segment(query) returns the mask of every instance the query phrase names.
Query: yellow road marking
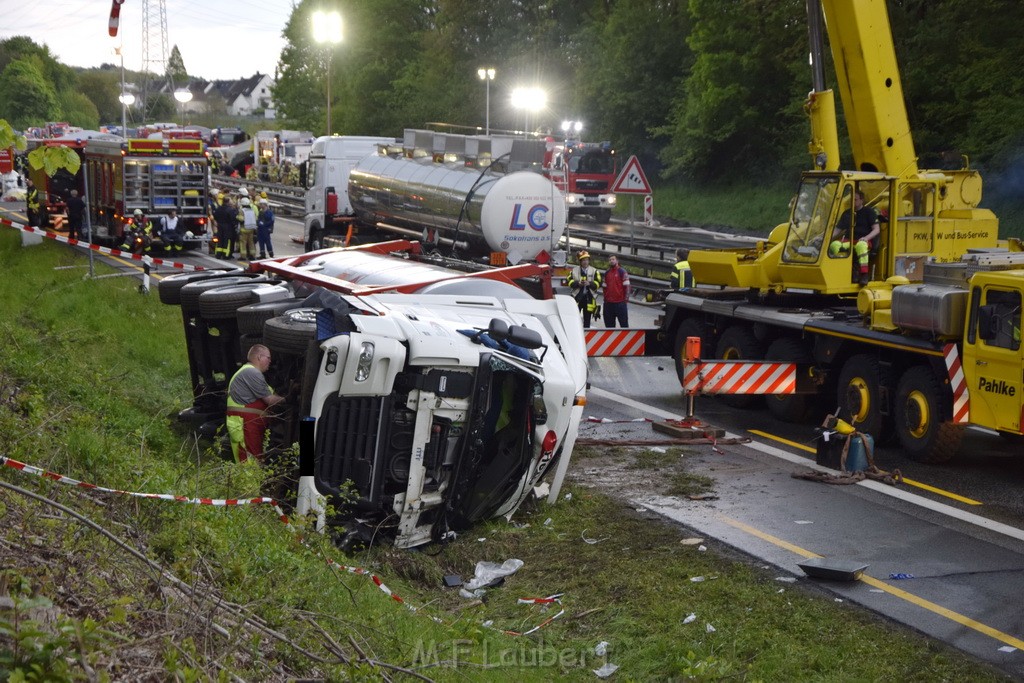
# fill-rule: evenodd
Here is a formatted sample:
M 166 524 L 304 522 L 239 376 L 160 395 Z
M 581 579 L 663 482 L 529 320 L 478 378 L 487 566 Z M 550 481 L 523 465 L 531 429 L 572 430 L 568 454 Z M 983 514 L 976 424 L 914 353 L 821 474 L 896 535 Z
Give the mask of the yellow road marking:
M 1019 649 L 1024 649 L 1024 640 L 1020 639 L 925 599 L 890 585 L 863 573 L 860 580 L 870 586 L 883 591 L 994 639 Z M 817 558 L 822 556 L 793 544 L 741 522 L 723 515 L 719 515 L 720 519 L 731 526 L 805 558 Z
M 903 482 L 908 485 L 916 487 L 957 501 L 969 505 L 980 506 L 984 504 L 982 502 L 972 499 L 911 479 L 904 477 Z M 810 447 L 800 443 L 788 440 L 760 430 L 747 430 L 751 433 L 810 453 L 816 453 L 816 449 Z

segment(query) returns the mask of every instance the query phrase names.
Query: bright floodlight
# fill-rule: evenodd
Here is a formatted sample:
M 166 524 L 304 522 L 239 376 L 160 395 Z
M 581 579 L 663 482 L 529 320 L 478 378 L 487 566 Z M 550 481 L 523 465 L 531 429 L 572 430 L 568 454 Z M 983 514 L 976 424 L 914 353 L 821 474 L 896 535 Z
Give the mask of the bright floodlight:
M 481 80 L 494 80 L 496 75 L 496 70 L 493 68 L 479 68 L 478 71 L 478 75 Z
M 174 98 L 179 102 L 183 104 L 188 102 L 193 99 L 193 94 L 187 89 L 183 89 L 175 90 L 174 94 Z
M 580 121 L 563 121 L 561 127 L 563 131 L 567 134 L 572 133 L 577 133 L 581 132 L 584 124 Z
M 131 106 L 136 101 L 136 97 L 131 93 L 126 92 L 121 94 L 118 98 L 119 102 L 126 106 Z
M 530 87 L 528 88 L 517 88 L 512 91 L 511 96 L 511 100 L 512 106 L 518 109 L 523 109 L 532 112 L 538 112 L 546 108 L 547 104 L 547 93 L 543 89 L 536 87 Z
M 313 13 L 312 18 L 314 40 L 318 43 L 323 43 L 336 44 L 342 42 L 342 21 L 341 16 L 337 11 L 326 12 L 318 10 Z

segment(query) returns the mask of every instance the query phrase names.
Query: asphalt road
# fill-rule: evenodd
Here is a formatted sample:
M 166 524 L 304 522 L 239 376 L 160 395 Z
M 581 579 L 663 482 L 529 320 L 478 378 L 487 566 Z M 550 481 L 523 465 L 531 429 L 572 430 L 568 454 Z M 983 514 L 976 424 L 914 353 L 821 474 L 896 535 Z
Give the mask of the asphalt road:
M 791 473 L 814 468 L 815 426 L 778 425 L 763 411 L 738 411 L 707 397 L 696 402 L 695 416 L 736 436 L 752 437 L 750 446 L 722 446 L 720 455 L 707 445 L 687 447 L 691 472 L 714 478 L 717 500 L 691 501 L 637 492 L 632 502 L 771 565 L 782 575 L 818 583 L 841 600 L 856 603 L 1001 667 L 1016 678 L 1024 678 L 1024 620 L 1018 600 L 1024 585 L 1024 519 L 1020 499 L 1021 464 L 1011 459 L 1013 449 L 996 436 L 972 430 L 965 439 L 963 461 L 941 467 L 910 466 L 903 472 L 915 482 L 894 486 L 872 481 L 842 487 L 793 478 Z M 644 417 L 658 420 L 681 417 L 685 409 L 670 359 L 601 359 L 592 359 L 588 415 L 616 420 Z M 839 582 L 807 578 L 796 564 L 813 555 L 869 565 L 861 581 Z M 631 438 L 665 438 L 643 423 L 587 424 L 581 430 L 581 436 L 613 438 L 627 430 Z M 896 449 L 881 448 L 876 459 L 883 470 L 905 465 Z M 901 573 L 914 578 L 890 578 Z

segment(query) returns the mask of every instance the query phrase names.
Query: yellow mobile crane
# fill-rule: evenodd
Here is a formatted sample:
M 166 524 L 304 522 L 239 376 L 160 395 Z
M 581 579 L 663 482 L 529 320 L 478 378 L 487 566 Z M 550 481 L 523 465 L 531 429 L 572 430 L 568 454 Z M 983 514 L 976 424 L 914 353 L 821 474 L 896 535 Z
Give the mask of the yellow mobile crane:
M 1022 435 L 1022 396 L 1021 302 L 1024 297 L 1024 252 L 997 241 L 998 221 L 990 210 L 980 208 L 982 178 L 969 167 L 954 171 L 918 169 L 904 103 L 885 0 L 808 0 L 814 88 L 805 104 L 812 122 L 811 152 L 816 168 L 803 173 L 788 224 L 779 225 L 755 250 L 692 251 L 688 259 L 697 283 L 722 286 L 686 290 L 668 296 L 660 338 L 672 346 L 681 382 L 686 373 L 683 362 L 687 337 L 701 337 L 705 358 L 783 361 L 794 369 L 795 381 L 780 389 L 763 390 L 739 375 L 721 383 L 735 405 L 749 405 L 758 393 L 767 393 L 768 408 L 781 420 L 807 419 L 813 411 L 835 412 L 880 439 L 895 434 L 910 457 L 929 462 L 946 461 L 955 454 L 965 425 L 983 425 L 1009 437 Z M 823 26 L 827 28 L 853 151 L 855 170 L 840 170 L 833 93 L 825 88 L 822 58 Z M 843 215 L 855 213 L 858 192 L 880 227 L 869 254 L 870 284 L 859 283 L 853 223 Z
M 955 262 L 970 249 L 997 247 L 998 221 L 990 210 L 979 208 L 983 182 L 975 170 L 924 170 L 918 169 L 884 0 L 808 0 L 813 89 L 805 105 L 811 119 L 812 139 L 809 146 L 815 169 L 804 173 L 787 223 L 777 226 L 766 241 L 753 249 L 691 252 L 689 262 L 696 282 L 754 289 L 762 293 L 798 290 L 829 294 L 855 294 L 859 289 L 854 249 L 828 249 L 845 231 L 840 218 L 853 210 L 855 191 L 864 192 L 865 204 L 879 215 L 881 233 L 871 246 L 870 265 L 871 280 L 883 281 L 894 274 L 920 280 L 924 261 Z M 827 27 L 853 153 L 853 170 L 841 170 L 833 91 L 825 88 L 823 56 L 823 25 Z

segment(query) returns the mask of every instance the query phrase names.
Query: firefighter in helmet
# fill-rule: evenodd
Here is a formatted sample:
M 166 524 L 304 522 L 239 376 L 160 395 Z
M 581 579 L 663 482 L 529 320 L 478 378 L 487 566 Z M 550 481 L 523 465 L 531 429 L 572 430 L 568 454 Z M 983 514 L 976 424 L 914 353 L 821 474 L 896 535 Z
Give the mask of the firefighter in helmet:
M 124 234 L 124 239 L 121 249 L 135 253 L 149 252 L 151 250 L 152 234 L 152 223 L 141 209 L 135 209 L 131 220 L 125 225 Z
M 583 328 L 589 328 L 592 316 L 597 313 L 598 307 L 595 294 L 601 287 L 601 274 L 596 268 L 590 265 L 590 254 L 584 250 L 577 255 L 578 263 L 570 272 L 567 281 L 571 295 L 576 301 L 583 315 Z

